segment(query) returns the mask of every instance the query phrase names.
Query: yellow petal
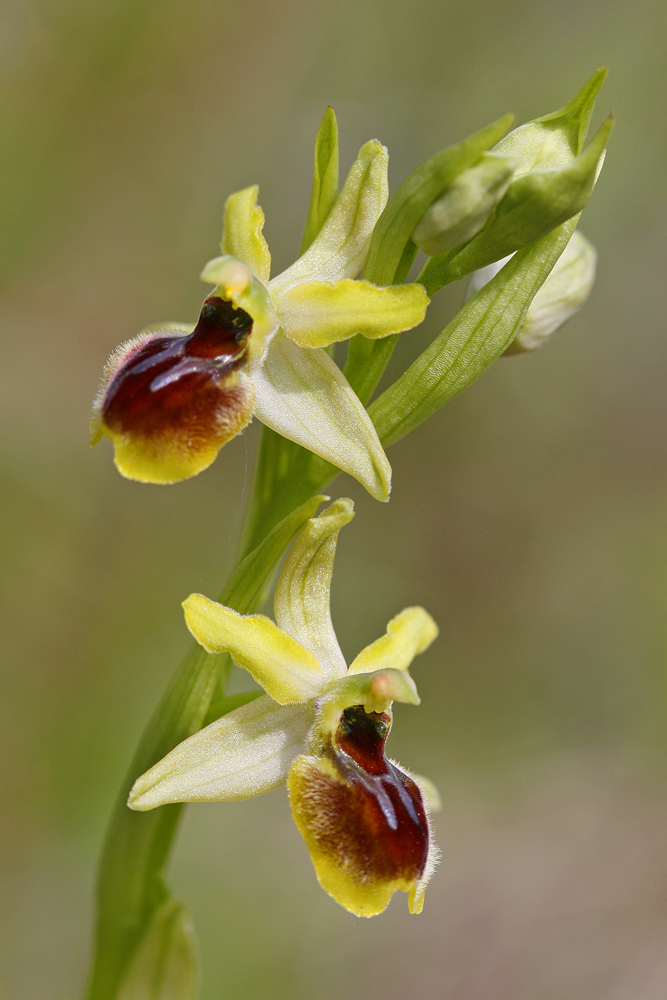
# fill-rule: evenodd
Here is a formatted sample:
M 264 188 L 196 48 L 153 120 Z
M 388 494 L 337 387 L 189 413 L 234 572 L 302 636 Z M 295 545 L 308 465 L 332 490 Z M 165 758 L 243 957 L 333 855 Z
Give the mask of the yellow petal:
M 235 611 L 198 594 L 192 594 L 183 604 L 187 626 L 200 644 L 210 653 L 229 652 L 239 667 L 246 669 L 274 700 L 282 705 L 314 699 L 321 692 L 325 679 L 317 659 L 311 651 L 303 648 L 298 642 L 263 615 L 242 616 Z
M 357 334 L 373 339 L 381 338 L 413 328 L 423 321 L 429 301 L 423 285 L 410 284 L 381 287 L 366 281 L 346 279 L 335 282 L 309 281 L 298 284 L 289 289 L 276 302 L 281 326 L 288 336 L 302 346 L 314 348 L 345 340 Z
M 411 607 L 405 609 L 389 622 L 386 634 L 362 650 L 350 666 L 349 673 L 353 674 L 391 668 L 399 670 L 407 670 L 415 656 L 427 649 L 439 633 L 438 627 L 430 615 L 421 607 Z

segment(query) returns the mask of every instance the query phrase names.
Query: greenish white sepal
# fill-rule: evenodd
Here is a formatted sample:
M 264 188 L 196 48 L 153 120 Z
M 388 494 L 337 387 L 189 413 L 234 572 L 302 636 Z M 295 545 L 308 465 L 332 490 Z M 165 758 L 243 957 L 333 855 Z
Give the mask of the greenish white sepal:
M 309 519 L 295 542 L 279 578 L 274 595 L 274 612 L 277 625 L 315 654 L 327 680 L 346 674 L 347 666 L 333 628 L 330 612 L 330 590 L 337 540 L 340 529 L 354 517 L 354 505 L 350 499 L 338 499 L 317 517 Z
M 335 282 L 312 281 L 299 283 L 286 291 L 278 300 L 278 313 L 281 326 L 290 338 L 303 347 L 324 347 L 359 334 L 372 339 L 381 338 L 413 328 L 423 321 L 429 301 L 423 286 L 414 283 L 381 287 L 362 280 L 342 279 Z
M 119 1000 L 195 1000 L 198 992 L 198 956 L 196 940 L 190 916 L 184 906 L 173 899 L 168 899 L 153 911 L 118 991 L 113 994 Z
M 374 227 L 387 201 L 388 193 L 388 154 L 386 148 L 373 139 L 363 146 L 323 227 L 309 248 L 294 264 L 271 281 L 271 292 L 277 303 L 281 294 L 297 283 L 311 280 L 336 281 L 342 278 L 353 278 L 364 265 Z
M 491 212 L 507 190 L 518 161 L 492 153 L 486 153 L 479 163 L 458 175 L 444 193 L 426 212 L 412 234 L 412 238 L 416 245 L 426 253 L 432 255 L 451 250 L 466 243 L 480 231 Z
M 588 299 L 595 280 L 597 253 L 592 244 L 580 232 L 576 231 L 547 279 L 534 298 L 515 339 L 505 353 L 509 354 L 535 350 L 541 346 L 557 329 L 578 312 Z
M 255 388 L 255 413 L 262 422 L 277 432 L 320 456 L 354 477 L 378 500 L 388 500 L 391 484 L 391 468 L 370 417 L 339 368 L 323 349 L 302 349 L 280 332 L 272 339 L 262 363 L 254 368 L 252 375 Z
M 133 810 L 145 811 L 168 803 L 198 801 L 240 800 L 262 794 L 283 785 L 295 757 L 304 752 L 307 736 L 314 719 L 312 704 L 281 706 L 265 694 L 253 701 L 221 717 L 180 744 L 136 781 L 131 791 L 128 803 Z

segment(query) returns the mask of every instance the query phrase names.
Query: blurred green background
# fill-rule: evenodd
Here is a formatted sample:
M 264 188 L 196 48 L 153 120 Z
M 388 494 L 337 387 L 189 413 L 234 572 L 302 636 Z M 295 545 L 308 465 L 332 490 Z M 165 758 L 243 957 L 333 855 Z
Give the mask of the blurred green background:
M 592 125 L 613 108 L 619 114 L 605 169 L 581 228 L 600 249 L 599 280 L 589 305 L 538 354 L 502 360 L 471 389 L 391 451 L 395 487 L 390 505 L 378 505 L 341 476 L 332 494 L 354 496 L 359 516 L 341 535 L 332 610 L 345 653 L 355 655 L 404 604 L 423 603 L 441 624 L 441 638 L 413 668 L 424 705 L 398 708 L 390 751 L 404 764 L 435 779 L 445 804 L 435 823 L 443 857 L 420 917 L 410 917 L 402 894 L 382 917 L 366 923 L 345 913 L 320 891 L 282 790 L 251 802 L 191 807 L 171 869 L 174 890 L 191 908 L 201 941 L 205 1000 L 420 997 L 450 1000 L 662 1000 L 667 994 L 667 535 L 665 286 L 667 17 L 663 0 L 508 0 L 389 0 L 198 2 L 171 0 L 3 0 L 0 38 L 2 415 L 3 660 L 0 998 L 74 1000 L 81 995 L 89 953 L 94 871 L 107 816 L 137 738 L 188 642 L 178 603 L 193 589 L 215 596 L 233 562 L 260 426 L 230 444 L 207 474 L 174 488 L 142 487 L 115 474 L 108 441 L 89 451 L 86 426 L 102 363 L 115 345 L 154 321 L 194 319 L 204 293 L 197 271 L 216 252 L 226 194 L 258 181 L 277 273 L 295 256 L 308 203 L 314 134 L 327 102 L 339 115 L 344 172 L 363 141 L 375 136 L 389 146 L 392 189 L 425 157 L 512 109 L 521 121 L 560 107 L 600 64 L 611 66 Z M 437 296 L 423 329 L 405 336 L 391 364 L 396 375 L 439 330 L 463 299 L 455 285 Z

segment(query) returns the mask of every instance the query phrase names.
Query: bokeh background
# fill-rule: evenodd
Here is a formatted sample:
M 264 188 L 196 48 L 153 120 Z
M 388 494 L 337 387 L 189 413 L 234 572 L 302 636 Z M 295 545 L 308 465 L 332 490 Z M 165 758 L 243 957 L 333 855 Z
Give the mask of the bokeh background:
M 536 355 L 501 360 L 474 386 L 391 451 L 395 486 L 391 504 L 379 506 L 341 476 L 332 494 L 354 496 L 359 515 L 341 536 L 333 596 L 334 617 L 345 653 L 355 655 L 405 603 L 424 603 L 441 624 L 441 638 L 414 668 L 424 705 L 397 709 L 392 755 L 438 783 L 444 806 L 435 823 L 444 858 L 417 919 L 399 895 L 383 917 L 367 922 L 347 915 L 320 891 L 282 790 L 251 802 L 191 807 L 172 866 L 173 889 L 191 908 L 201 941 L 205 1000 L 414 997 L 453 1000 L 660 1000 L 667 995 L 667 534 L 665 289 L 667 17 L 663 0 L 507 0 L 339 0 L 243 0 L 2 0 L 0 54 L 2 294 L 2 613 L 0 997 L 10 1000 L 74 1000 L 81 996 L 88 961 L 95 863 L 109 810 L 139 734 L 188 642 L 178 603 L 193 589 L 216 595 L 233 561 L 258 440 L 257 424 L 229 446 L 207 474 L 174 488 L 145 487 L 119 479 L 107 441 L 89 451 L 87 421 L 101 366 L 111 348 L 153 321 L 195 318 L 204 290 L 196 276 L 218 245 L 224 199 L 234 189 L 259 181 L 276 271 L 294 258 L 308 202 L 314 133 L 327 102 L 337 109 L 345 171 L 363 141 L 376 136 L 390 147 L 392 189 L 425 157 L 512 109 L 522 121 L 561 106 L 600 64 L 611 66 L 592 125 L 613 108 L 619 116 L 604 172 L 581 227 L 601 251 L 598 282 L 589 306 Z M 453 286 L 436 297 L 423 330 L 404 336 L 391 365 L 396 375 L 440 329 L 462 301 L 463 287 Z

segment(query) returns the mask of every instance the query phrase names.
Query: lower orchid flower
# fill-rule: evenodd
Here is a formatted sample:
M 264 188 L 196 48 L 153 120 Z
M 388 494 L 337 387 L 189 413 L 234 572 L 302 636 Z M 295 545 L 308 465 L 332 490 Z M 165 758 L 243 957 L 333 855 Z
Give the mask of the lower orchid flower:
M 184 602 L 187 627 L 210 653 L 227 651 L 267 692 L 232 711 L 183 742 L 136 781 L 129 797 L 130 808 L 143 811 L 172 802 L 235 800 L 253 797 L 287 783 L 294 819 L 308 847 L 321 885 L 337 902 L 361 917 L 383 912 L 396 889 L 408 892 L 411 913 L 421 912 L 425 889 L 438 857 L 429 819 L 430 782 L 414 777 L 385 756 L 385 745 L 392 723 L 392 701 L 419 705 L 417 690 L 407 670 L 414 656 L 424 651 L 439 633 L 434 621 L 422 607 L 406 608 L 389 623 L 386 634 L 364 649 L 347 668 L 331 623 L 329 595 L 338 531 L 354 516 L 351 500 L 338 500 L 318 517 L 312 518 L 296 541 L 278 581 L 275 594 L 275 623 L 263 615 L 243 616 L 196 593 Z
M 207 263 L 201 279 L 214 285 L 194 329 L 174 326 L 145 333 L 118 348 L 106 365 L 91 424 L 93 444 L 105 435 L 114 442 L 116 467 L 127 477 L 147 482 L 169 483 L 193 476 L 209 466 L 223 445 L 247 426 L 254 414 L 268 426 L 356 477 L 377 499 L 388 499 L 392 471 L 372 422 L 347 380 L 324 348 L 355 335 L 380 338 L 412 328 L 422 322 L 429 300 L 423 287 L 415 283 L 382 287 L 355 278 L 364 264 L 375 225 L 387 201 L 387 150 L 376 140 L 365 143 L 315 239 L 292 266 L 269 281 L 271 256 L 263 234 L 264 215 L 257 203 L 258 187 L 250 187 L 231 195 L 226 204 L 221 256 Z

